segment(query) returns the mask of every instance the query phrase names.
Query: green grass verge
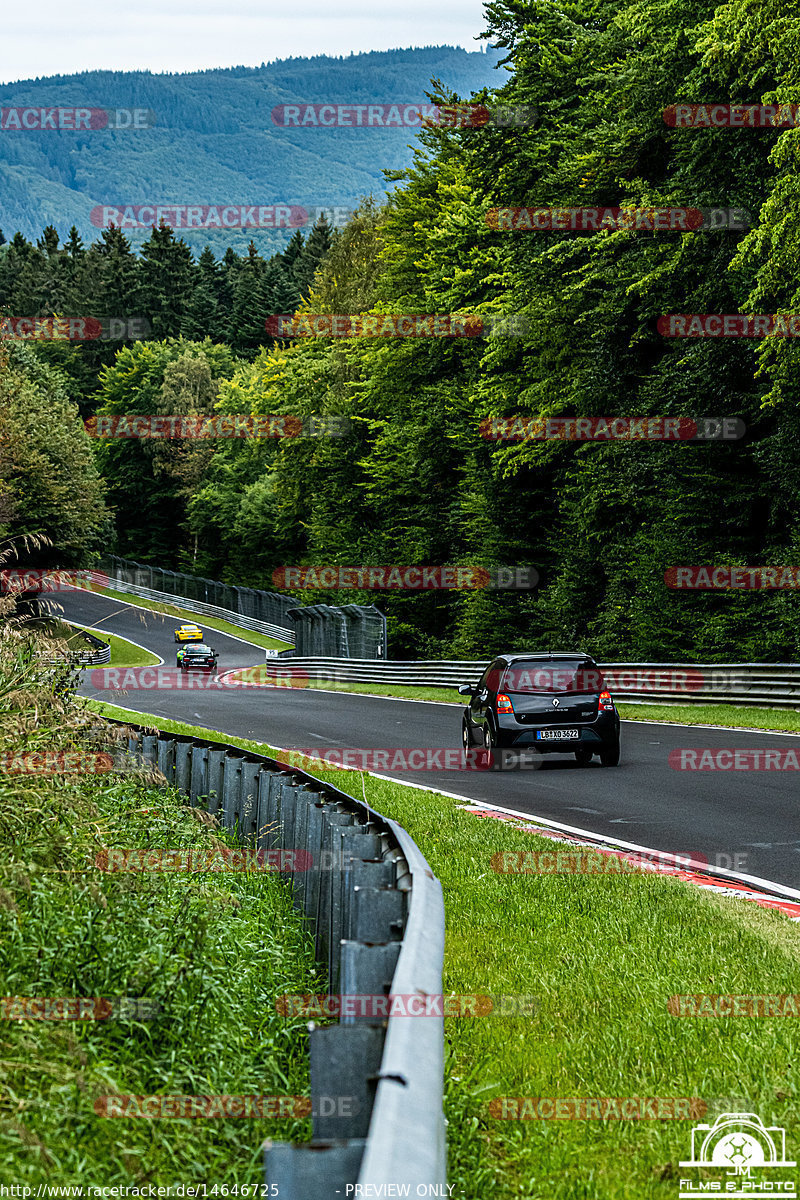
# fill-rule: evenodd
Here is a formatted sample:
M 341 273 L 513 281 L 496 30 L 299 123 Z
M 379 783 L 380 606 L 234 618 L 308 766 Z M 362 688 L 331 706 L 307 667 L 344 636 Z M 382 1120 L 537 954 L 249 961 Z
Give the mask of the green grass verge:
M 176 618 L 177 623 L 190 623 L 197 624 L 203 629 L 208 628 L 237 637 L 244 641 L 266 649 L 272 648 L 282 650 L 290 648 L 289 643 L 241 627 L 220 619 L 201 616 L 183 609 L 176 605 L 153 601 L 131 594 L 123 593 L 110 589 L 93 586 L 91 591 L 142 609 L 160 613 Z
M 92 632 L 110 645 L 111 656 L 109 665 L 116 667 L 128 667 L 145 666 L 158 664 L 160 660 L 159 656 L 119 636 L 103 632 L 98 632 L 90 628 L 87 632 Z M 79 635 L 78 629 L 73 626 L 68 626 L 71 635 L 66 638 L 72 649 L 87 650 L 92 649 Z
M 708 1104 L 707 1122 L 723 1111 L 747 1110 L 787 1129 L 787 1146 L 800 1136 L 800 1098 L 796 1065 L 800 1039 L 799 1019 L 746 1017 L 682 1019 L 667 1012 L 668 997 L 675 993 L 789 994 L 796 991 L 800 961 L 800 928 L 782 916 L 747 902 L 712 896 L 682 882 L 659 876 L 506 875 L 493 872 L 490 859 L 499 851 L 553 851 L 552 842 L 506 823 L 465 814 L 454 799 L 356 773 L 331 770 L 314 773 L 348 793 L 365 797 L 374 808 L 400 822 L 418 844 L 443 886 L 446 914 L 445 993 L 536 995 L 533 1018 L 446 1018 L 449 1179 L 455 1197 L 553 1197 L 566 1200 L 675 1200 L 695 1120 L 498 1120 L 489 1115 L 488 1101 L 499 1096 L 565 1098 L 697 1098 Z M 211 732 L 211 736 L 270 755 L 269 746 Z M 159 728 L 200 735 L 210 731 L 158 719 Z
M 771 731 L 800 732 L 800 714 L 792 709 L 776 709 L 720 704 L 696 705 L 639 705 L 619 702 L 617 706 L 622 719 L 659 722 L 673 722 L 688 725 L 714 725 L 726 727 L 738 727 Z
M 180 795 L 155 785 L 151 775 L 135 770 L 117 774 L 0 774 L 0 996 L 143 997 L 162 1006 L 155 1018 L 104 1021 L 0 1020 L 0 1182 L 29 1186 L 102 1184 L 141 1187 L 190 1181 L 215 1185 L 263 1182 L 261 1143 L 266 1137 L 303 1141 L 311 1135 L 308 1119 L 109 1119 L 97 1114 L 94 1103 L 106 1095 L 308 1095 L 307 1022 L 275 1012 L 278 994 L 324 991 L 308 929 L 292 907 L 289 889 L 275 876 L 247 873 L 204 874 L 106 873 L 94 867 L 95 854 L 103 847 L 213 847 L 233 840 L 209 817 L 185 806 Z M 6 629 L 0 647 L 0 752 L 101 751 L 121 735 L 81 707 L 53 695 L 41 666 L 26 661 L 22 638 Z

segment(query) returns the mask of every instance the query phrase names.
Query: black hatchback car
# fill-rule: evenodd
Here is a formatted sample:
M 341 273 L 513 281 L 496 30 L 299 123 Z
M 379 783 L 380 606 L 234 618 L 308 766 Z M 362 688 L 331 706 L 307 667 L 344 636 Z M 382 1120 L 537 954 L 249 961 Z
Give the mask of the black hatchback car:
M 194 669 L 200 669 L 216 673 L 218 656 L 217 652 L 204 643 L 190 643 L 178 650 L 178 664 L 182 672 Z
M 500 655 L 493 660 L 475 686 L 461 685 L 459 693 L 472 697 L 462 717 L 462 743 L 466 756 L 476 744 L 489 752 L 502 747 L 534 747 L 540 753 L 574 753 L 579 765 L 586 766 L 596 754 L 604 767 L 617 766 L 620 758 L 620 719 L 599 667 L 589 655 L 577 653 L 519 653 Z

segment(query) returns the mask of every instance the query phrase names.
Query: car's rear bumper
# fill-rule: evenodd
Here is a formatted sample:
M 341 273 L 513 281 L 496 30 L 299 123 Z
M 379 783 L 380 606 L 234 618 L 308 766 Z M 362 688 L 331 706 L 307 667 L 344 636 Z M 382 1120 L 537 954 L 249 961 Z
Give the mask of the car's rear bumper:
M 551 732 L 559 727 L 551 725 L 529 726 L 521 727 L 513 716 L 500 716 L 496 737 L 498 746 L 512 747 L 521 746 L 535 746 L 540 753 L 568 753 L 580 748 L 595 751 L 619 739 L 620 724 L 617 712 L 600 714 L 593 722 L 564 723 L 566 728 L 577 728 L 580 735 L 576 738 L 549 738 L 541 741 L 537 736 L 539 730 Z

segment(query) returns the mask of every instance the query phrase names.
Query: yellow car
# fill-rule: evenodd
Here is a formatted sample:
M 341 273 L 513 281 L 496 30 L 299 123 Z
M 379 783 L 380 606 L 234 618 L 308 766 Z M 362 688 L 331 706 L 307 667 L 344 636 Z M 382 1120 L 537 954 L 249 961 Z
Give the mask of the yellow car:
M 181 642 L 203 642 L 203 631 L 196 625 L 192 624 L 184 624 L 174 631 L 174 640 L 176 643 Z

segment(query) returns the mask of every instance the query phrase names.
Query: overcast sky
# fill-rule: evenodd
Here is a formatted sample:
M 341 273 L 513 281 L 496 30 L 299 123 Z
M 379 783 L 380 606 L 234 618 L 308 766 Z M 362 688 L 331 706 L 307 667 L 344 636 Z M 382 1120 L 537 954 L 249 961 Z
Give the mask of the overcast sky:
M 104 0 L 82 0 L 76 5 L 65 5 L 62 0 L 39 0 L 35 3 L 9 5 L 3 14 L 0 44 L 0 78 L 3 82 L 96 69 L 185 71 L 237 65 L 254 66 L 280 58 L 447 44 L 480 51 L 486 43 L 473 41 L 484 27 L 482 0 L 318 0 L 142 0 L 122 5 Z

